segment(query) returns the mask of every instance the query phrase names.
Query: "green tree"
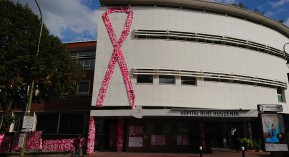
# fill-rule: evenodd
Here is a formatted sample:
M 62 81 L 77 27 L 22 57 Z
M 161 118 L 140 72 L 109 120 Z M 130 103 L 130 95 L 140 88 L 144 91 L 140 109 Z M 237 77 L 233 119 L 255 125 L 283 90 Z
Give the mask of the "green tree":
M 18 3 L 16 4 L 8 0 L 0 0 L 0 7 L 0 66 L 0 103 L 5 116 L 10 110 L 12 106 L 16 105 L 23 108 L 27 101 L 27 94 L 29 90 L 29 86 L 34 79 L 37 92 L 33 91 L 35 93 L 34 98 L 42 101 L 46 100 L 52 96 L 56 96 L 60 93 L 69 91 L 75 88 L 77 82 L 84 76 L 84 72 L 81 67 L 76 61 L 71 59 L 64 45 L 58 38 L 50 34 L 45 25 L 43 27 L 39 53 L 37 53 L 37 48 L 41 21 L 29 8 Z M 5 118 L 8 123 L 12 120 L 2 116 L 1 121 L 3 123 Z

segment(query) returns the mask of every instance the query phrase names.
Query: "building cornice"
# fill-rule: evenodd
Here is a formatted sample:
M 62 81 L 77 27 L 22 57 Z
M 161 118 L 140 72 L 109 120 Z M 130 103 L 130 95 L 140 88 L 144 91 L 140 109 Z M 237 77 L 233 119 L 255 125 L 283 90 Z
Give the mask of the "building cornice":
M 178 7 L 198 10 L 202 10 L 206 11 L 219 13 L 229 15 L 227 16 L 232 16 L 236 17 L 264 25 L 277 31 L 289 38 L 289 27 L 277 21 L 256 12 L 255 12 L 235 6 L 231 5 L 227 5 L 218 3 L 204 1 L 198 0 L 100 0 L 101 5 L 106 6 L 114 6 L 118 5 L 122 6 L 129 5 L 152 5 L 172 7 Z

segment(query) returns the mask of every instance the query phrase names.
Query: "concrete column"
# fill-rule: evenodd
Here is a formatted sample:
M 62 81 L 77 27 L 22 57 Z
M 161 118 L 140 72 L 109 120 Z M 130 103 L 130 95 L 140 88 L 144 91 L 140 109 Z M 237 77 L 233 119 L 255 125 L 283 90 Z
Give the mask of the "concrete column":
M 205 127 L 204 122 L 201 118 L 199 121 L 200 138 L 200 145 L 202 146 L 203 150 L 206 150 L 205 133 Z
M 124 143 L 123 144 L 124 139 L 123 141 L 124 135 L 124 118 L 120 117 L 119 117 L 118 121 L 117 134 L 117 150 L 118 152 L 122 152 L 123 151 L 123 147 Z
M 95 124 L 94 117 L 90 117 L 89 128 L 88 132 L 87 147 L 87 152 L 88 154 L 92 154 L 94 151 L 95 138 L 96 128 Z

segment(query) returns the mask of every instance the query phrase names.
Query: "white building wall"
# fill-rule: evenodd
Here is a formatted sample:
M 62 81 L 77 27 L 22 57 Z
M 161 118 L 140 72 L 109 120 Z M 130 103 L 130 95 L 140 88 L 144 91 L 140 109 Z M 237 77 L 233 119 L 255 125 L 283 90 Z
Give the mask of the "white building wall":
M 231 46 L 202 43 L 158 39 L 135 39 L 132 32 L 124 43 L 122 48 L 130 73 L 134 67 L 151 68 L 185 69 L 191 70 L 217 72 L 253 76 L 262 78 L 287 82 L 287 74 L 288 70 L 285 60 L 275 56 L 256 51 Z M 158 77 L 155 77 L 153 85 L 142 85 L 136 84 L 136 77 L 131 74 L 131 77 L 136 97 L 136 105 L 147 106 L 160 106 L 181 107 L 204 108 L 229 109 L 256 109 L 256 104 L 279 104 L 276 89 L 263 87 L 229 83 L 213 82 L 209 82 L 199 79 L 196 86 L 181 86 L 179 77 L 176 85 L 158 85 Z M 197 32 L 231 37 L 248 40 L 267 45 L 282 50 L 283 45 L 288 41 L 288 38 L 272 29 L 247 21 L 227 16 L 181 9 L 154 7 L 131 7 L 134 13 L 134 17 L 131 31 L 138 29 L 171 30 L 176 31 Z M 97 95 L 107 67 L 113 48 L 102 20 L 101 16 L 105 8 L 101 8 L 99 12 L 98 33 L 98 46 L 96 55 L 96 59 L 92 105 L 93 107 L 96 101 Z M 129 106 L 128 100 L 123 80 L 118 65 L 116 65 L 115 70 L 109 85 L 109 89 L 105 98 L 104 106 Z M 110 17 L 118 38 L 119 37 L 124 25 L 126 14 L 112 14 Z M 289 113 L 289 109 L 287 104 L 282 103 L 286 113 Z M 286 97 L 289 102 L 289 96 L 286 89 Z

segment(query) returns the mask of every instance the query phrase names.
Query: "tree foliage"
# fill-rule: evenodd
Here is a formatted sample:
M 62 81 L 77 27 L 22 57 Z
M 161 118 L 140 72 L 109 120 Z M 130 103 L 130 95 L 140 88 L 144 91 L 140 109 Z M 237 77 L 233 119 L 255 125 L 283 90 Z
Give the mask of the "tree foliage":
M 85 74 L 78 63 L 70 58 L 69 54 L 66 50 L 65 47 L 58 38 L 50 34 L 45 25 L 43 27 L 39 53 L 37 53 L 37 47 L 39 36 L 41 22 L 37 15 L 36 15 L 26 6 L 6 0 L 1 0 L 0 5 L 0 64 L 0 101 L 2 109 L 8 112 L 13 104 L 21 106 L 26 103 L 27 90 L 29 90 L 29 86 L 34 79 L 37 89 L 40 93 L 37 97 L 43 100 L 52 96 L 57 95 L 62 92 L 66 92 L 75 88 L 76 82 L 80 80 Z

